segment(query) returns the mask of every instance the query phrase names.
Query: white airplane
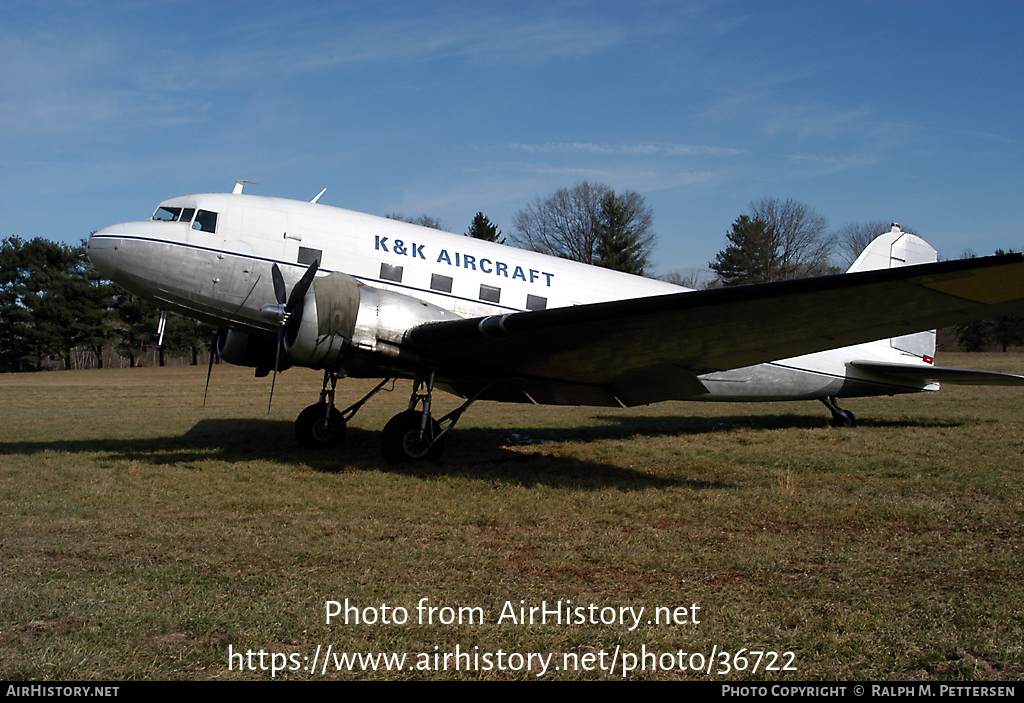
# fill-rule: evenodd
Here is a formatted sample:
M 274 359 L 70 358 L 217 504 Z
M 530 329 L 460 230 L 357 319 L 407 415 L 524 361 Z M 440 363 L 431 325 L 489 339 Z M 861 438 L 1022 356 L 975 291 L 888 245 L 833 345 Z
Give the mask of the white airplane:
M 839 425 L 853 425 L 854 415 L 838 406 L 837 398 L 938 390 L 940 382 L 1024 385 L 1024 377 L 934 366 L 935 328 L 1024 311 L 1024 254 L 937 263 L 935 249 L 897 226 L 871 243 L 845 275 L 699 291 L 498 244 L 320 204 L 307 202 L 243 194 L 241 182 L 232 193 L 191 195 L 163 201 L 150 220 L 110 226 L 91 235 L 87 254 L 97 270 L 124 288 L 169 310 L 217 326 L 216 348 L 222 360 L 255 368 L 258 377 L 296 365 L 325 370 L 320 399 L 297 416 L 296 439 L 305 447 L 338 447 L 351 416 L 393 377 L 414 378 L 408 410 L 393 417 L 382 430 L 382 453 L 389 463 L 439 458 L 445 436 L 474 400 L 623 407 L 672 400 L 740 401 L 821 400 Z M 344 376 L 384 378 L 374 391 L 342 412 L 334 407 L 336 381 Z M 431 416 L 432 393 L 437 387 L 467 399 L 464 404 L 438 421 Z

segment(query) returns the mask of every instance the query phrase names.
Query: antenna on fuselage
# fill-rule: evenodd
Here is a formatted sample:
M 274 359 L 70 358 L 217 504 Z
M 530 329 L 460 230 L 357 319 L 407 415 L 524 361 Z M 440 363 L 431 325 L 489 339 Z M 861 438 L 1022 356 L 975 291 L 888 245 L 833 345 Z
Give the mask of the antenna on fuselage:
M 310 202 L 316 204 L 319 199 L 325 192 L 326 191 L 326 187 L 320 191 Z
M 234 194 L 240 194 L 243 192 L 243 188 L 245 184 L 256 184 L 261 181 L 255 180 L 249 180 L 243 179 L 241 180 L 236 180 L 235 185 L 232 192 Z

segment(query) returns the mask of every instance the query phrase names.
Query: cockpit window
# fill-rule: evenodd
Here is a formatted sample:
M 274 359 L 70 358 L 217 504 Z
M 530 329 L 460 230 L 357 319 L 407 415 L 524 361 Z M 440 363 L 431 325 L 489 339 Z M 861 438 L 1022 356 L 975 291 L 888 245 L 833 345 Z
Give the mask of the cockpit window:
M 152 217 L 153 220 L 173 222 L 178 220 L 182 210 L 181 208 L 171 207 L 159 207 Z
M 180 222 L 189 223 L 192 219 L 195 213 L 195 208 L 183 208 L 180 218 Z
M 200 230 L 205 232 L 216 233 L 217 216 L 216 212 L 202 210 L 198 210 L 193 224 L 192 229 Z

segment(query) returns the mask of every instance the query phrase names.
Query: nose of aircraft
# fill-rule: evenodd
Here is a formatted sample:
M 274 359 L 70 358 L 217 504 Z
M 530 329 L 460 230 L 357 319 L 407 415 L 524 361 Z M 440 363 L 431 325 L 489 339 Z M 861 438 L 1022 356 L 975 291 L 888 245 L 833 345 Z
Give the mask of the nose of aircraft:
M 98 272 L 109 278 L 113 277 L 117 269 L 118 250 L 121 243 L 119 232 L 124 228 L 116 225 L 99 230 L 92 234 L 87 245 L 87 254 L 92 264 Z

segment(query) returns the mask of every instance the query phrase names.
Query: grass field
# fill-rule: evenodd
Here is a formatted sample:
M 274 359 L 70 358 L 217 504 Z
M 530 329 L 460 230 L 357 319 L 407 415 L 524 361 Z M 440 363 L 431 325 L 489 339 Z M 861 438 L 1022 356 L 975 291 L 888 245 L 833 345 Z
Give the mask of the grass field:
M 279 376 L 272 413 L 265 415 L 270 379 L 254 380 L 249 369 L 217 366 L 207 407 L 201 407 L 206 368 L 180 367 L 0 375 L 0 679 L 266 679 L 277 664 L 276 678 L 536 678 L 547 660 L 543 678 L 620 678 L 630 655 L 653 654 L 629 678 L 680 679 L 1019 679 L 1024 673 L 1024 506 L 1022 389 L 948 387 L 939 393 L 844 402 L 859 418 L 856 430 L 830 428 L 821 404 L 663 404 L 630 410 L 476 404 L 449 438 L 442 463 L 392 468 L 379 459 L 380 428 L 408 402 L 408 382 L 376 398 L 353 420 L 344 449 L 328 456 L 296 447 L 291 422 L 316 397 L 321 375 L 296 368 Z M 542 601 L 583 606 L 587 618 L 644 606 L 640 624 L 527 624 L 498 620 L 506 604 L 540 607 Z M 380 619 L 382 606 L 408 609 L 405 624 L 325 622 L 325 602 L 346 600 Z M 343 652 L 406 653 L 404 670 L 336 671 L 334 657 Z M 944 355 L 938 363 L 1024 373 L 1020 355 Z M 420 624 L 416 607 L 423 597 L 426 605 L 465 609 L 463 624 Z M 684 607 L 699 623 L 648 624 L 657 607 Z M 477 669 L 435 670 L 455 649 L 477 657 Z M 337 405 L 349 404 L 372 386 L 368 381 L 342 381 Z M 796 670 L 766 670 L 770 654 L 752 671 L 757 651 L 793 652 L 773 662 Z M 231 652 L 264 651 L 246 663 L 228 658 Z M 327 671 L 307 669 L 332 649 Z M 445 395 L 435 405 L 451 409 L 457 401 Z

